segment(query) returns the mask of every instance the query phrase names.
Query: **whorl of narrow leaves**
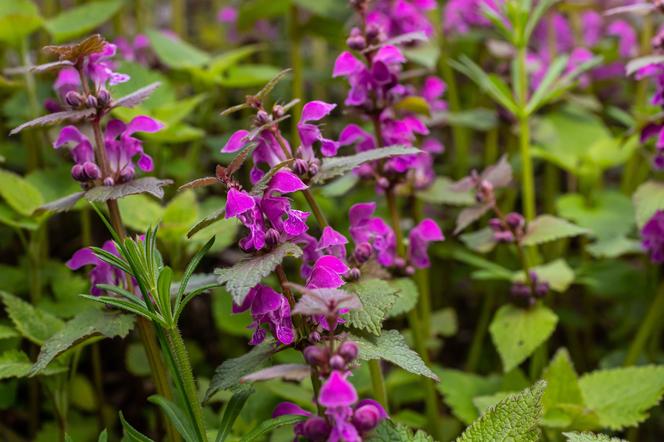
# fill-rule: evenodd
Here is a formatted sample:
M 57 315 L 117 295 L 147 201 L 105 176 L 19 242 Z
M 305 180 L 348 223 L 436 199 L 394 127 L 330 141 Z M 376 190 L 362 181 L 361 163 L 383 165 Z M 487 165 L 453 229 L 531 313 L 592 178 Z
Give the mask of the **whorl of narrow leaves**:
M 591 233 L 588 229 L 582 228 L 563 219 L 548 215 L 542 215 L 527 224 L 527 231 L 523 239 L 523 244 L 527 246 L 537 245 L 563 238 L 576 236 Z
M 595 411 L 599 418 L 599 422 L 602 427 L 614 430 L 635 426 L 646 419 L 648 415 L 647 410 L 658 404 L 664 394 L 664 366 L 652 366 L 647 366 L 620 368 L 596 371 L 583 376 L 579 380 L 579 385 L 583 394 L 586 406 Z
M 397 424 L 390 420 L 383 420 L 372 433 L 370 437 L 365 440 L 368 442 L 434 442 L 433 438 L 421 430 L 414 432 L 403 424 Z
M 66 323 L 64 327 L 44 342 L 36 362 L 30 371 L 30 377 L 40 372 L 59 355 L 81 342 L 89 338 L 100 336 L 111 338 L 118 336 L 125 337 L 133 327 L 135 316 L 125 315 L 94 309 L 82 312 Z
M 477 420 L 471 424 L 457 440 L 457 442 L 477 442 L 488 441 L 499 442 L 504 441 L 535 442 L 539 440 L 540 434 L 538 422 L 542 412 L 541 398 L 546 387 L 546 382 L 540 381 L 531 387 L 519 393 L 511 395 L 489 409 Z
M 324 158 L 319 173 L 312 178 L 312 183 L 320 184 L 330 179 L 344 174 L 367 162 L 378 160 L 400 155 L 413 155 L 422 152 L 417 148 L 398 145 L 394 146 L 383 147 L 358 153 L 350 156 L 341 156 L 330 158 Z
M 14 324 L 17 331 L 24 337 L 36 344 L 41 345 L 65 325 L 62 321 L 49 313 L 41 310 L 15 296 L 5 292 L 0 292 L 0 296 L 5 304 L 7 314 Z
M 581 433 L 577 432 L 568 432 L 563 434 L 566 438 L 567 442 L 626 442 L 624 439 L 616 438 L 603 434 L 597 434 L 586 432 Z
M 554 312 L 542 305 L 538 305 L 530 309 L 523 309 L 510 305 L 505 305 L 498 310 L 489 328 L 492 339 L 501 358 L 504 372 L 508 372 L 525 360 L 540 345 L 552 334 L 556 326 L 558 318 Z
M 233 298 L 234 302 L 239 305 L 242 304 L 250 289 L 256 286 L 264 278 L 270 274 L 283 260 L 287 256 L 300 257 L 303 251 L 296 245 L 291 243 L 284 243 L 267 253 L 240 261 L 230 268 L 216 269 L 215 273 L 218 277 L 218 283 L 226 285 L 226 288 Z
M 57 124 L 61 123 L 65 121 L 74 122 L 94 116 L 97 111 L 93 108 L 85 108 L 87 109 L 75 110 L 69 110 L 58 112 L 48 114 L 29 121 L 22 124 L 10 131 L 10 135 L 14 135 L 28 128 Z
M 204 402 L 210 399 L 213 395 L 219 391 L 228 389 L 235 390 L 241 386 L 240 380 L 244 377 L 258 369 L 274 355 L 273 342 L 265 342 L 256 346 L 250 351 L 239 357 L 224 361 L 221 365 L 216 368 L 208 389 L 205 394 Z
M 362 304 L 362 308 L 349 312 L 348 317 L 348 324 L 353 327 L 362 330 L 366 330 L 375 335 L 380 335 L 382 328 L 382 324 L 388 313 L 392 308 L 397 299 L 396 293 L 398 289 L 392 286 L 386 281 L 378 279 L 369 279 L 355 283 L 349 284 L 344 288 L 348 291 L 356 294 Z
M 428 367 L 417 353 L 408 347 L 404 337 L 396 330 L 384 330 L 380 336 L 365 335 L 361 336 L 354 335 L 352 339 L 359 346 L 359 360 L 378 360 L 382 359 L 390 362 L 412 373 L 425 376 L 438 381 L 438 376 Z
M 122 107 L 131 108 L 137 106 L 149 98 L 152 94 L 161 84 L 160 82 L 154 82 L 131 93 L 112 102 L 111 107 Z

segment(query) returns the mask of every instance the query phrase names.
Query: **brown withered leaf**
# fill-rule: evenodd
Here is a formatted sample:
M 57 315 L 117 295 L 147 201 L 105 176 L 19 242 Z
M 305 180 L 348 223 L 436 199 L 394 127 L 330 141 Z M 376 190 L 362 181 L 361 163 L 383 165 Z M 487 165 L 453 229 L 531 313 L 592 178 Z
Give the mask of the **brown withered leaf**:
M 81 58 L 91 54 L 101 52 L 104 48 L 106 42 L 102 36 L 98 34 L 95 34 L 78 43 L 66 45 L 55 45 L 45 46 L 42 50 L 48 54 L 57 55 L 60 60 L 68 60 L 75 63 L 81 59 Z
M 212 185 L 220 183 L 218 177 L 202 177 L 204 178 L 199 178 L 191 181 L 181 186 L 177 189 L 179 193 L 180 192 L 189 189 L 193 189 Z

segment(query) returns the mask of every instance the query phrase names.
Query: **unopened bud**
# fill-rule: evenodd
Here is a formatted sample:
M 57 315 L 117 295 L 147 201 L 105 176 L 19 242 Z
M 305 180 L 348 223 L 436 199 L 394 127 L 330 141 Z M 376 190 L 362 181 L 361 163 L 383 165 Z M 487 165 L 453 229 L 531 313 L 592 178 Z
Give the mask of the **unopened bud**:
M 397 257 L 394 259 L 394 263 L 395 267 L 400 268 L 401 268 L 405 267 L 406 263 L 405 259 L 401 257 Z
M 376 182 L 378 186 L 379 187 L 383 189 L 387 189 L 390 187 L 390 183 L 388 179 L 384 177 L 380 177 Z
M 263 110 L 259 110 L 257 113 L 255 118 L 256 126 L 261 126 L 271 121 L 271 117 L 270 116 L 267 112 Z
M 520 214 L 515 212 L 510 212 L 512 213 L 507 214 L 505 218 L 506 222 L 510 227 L 514 229 L 518 228 L 523 227 L 525 221 L 524 217 Z
M 101 89 L 97 95 L 97 99 L 100 107 L 105 107 L 109 105 L 111 100 L 111 96 L 109 92 L 105 89 Z
M 358 264 L 362 264 L 369 260 L 373 253 L 373 249 L 370 243 L 364 242 L 357 246 L 353 254 L 354 259 Z
M 127 166 L 121 170 L 119 178 L 120 178 L 120 182 L 127 182 L 132 180 L 135 174 L 135 169 L 131 166 Z
M 350 34 L 346 41 L 349 48 L 355 50 L 360 51 L 366 48 L 366 40 L 362 34 L 359 28 L 354 28 L 352 29 Z
M 344 358 L 342 356 L 338 355 L 333 355 L 330 359 L 329 363 L 332 370 L 344 370 L 346 366 L 346 362 Z
M 83 104 L 84 100 L 82 95 L 76 91 L 68 91 L 65 96 L 65 103 L 73 108 L 78 108 Z
M 347 278 L 350 281 L 355 281 L 359 280 L 361 276 L 361 270 L 355 267 L 349 270 Z
M 279 244 L 280 239 L 280 235 L 278 231 L 273 228 L 269 228 L 265 236 L 265 241 L 269 248 L 270 247 L 274 247 L 278 244 Z
M 415 274 L 415 268 L 412 266 L 410 265 L 406 267 L 405 270 L 406 275 L 411 276 Z
M 536 297 L 541 298 L 545 297 L 548 293 L 550 288 L 548 283 L 546 282 L 540 282 L 536 284 L 535 295 Z
M 380 420 L 380 412 L 377 407 L 371 404 L 367 404 L 360 407 L 355 410 L 353 417 L 353 423 L 356 428 L 361 432 L 367 432 L 373 430 L 378 424 Z
M 114 179 L 111 177 L 105 177 L 103 181 L 104 186 L 105 186 L 109 187 L 114 185 L 115 183 Z
M 315 344 L 319 342 L 321 340 L 321 336 L 319 332 L 317 331 L 313 331 L 309 334 L 308 339 L 310 343 Z
M 86 103 L 87 107 L 92 108 L 97 108 L 98 106 L 98 101 L 96 97 L 92 95 L 88 95 L 86 99 Z
M 273 107 L 272 111 L 273 117 L 278 119 L 279 118 L 283 117 L 285 115 L 285 111 L 284 107 L 278 104 L 275 104 Z
M 101 177 L 101 172 L 98 166 L 94 163 L 88 161 L 83 164 L 83 168 L 85 172 L 86 177 L 87 176 L 89 180 L 95 180 Z
M 341 357 L 343 357 L 346 362 L 349 363 L 353 361 L 358 357 L 359 351 L 358 347 L 356 343 L 352 341 L 345 341 L 339 346 L 338 353 Z
M 311 162 L 313 163 L 309 164 L 309 170 L 308 170 L 310 175 L 313 176 L 317 175 L 320 169 L 319 165 L 315 162 Z
M 76 164 L 72 167 L 71 172 L 71 174 L 74 180 L 81 182 L 85 182 L 89 180 L 88 179 L 83 166 L 84 165 Z
M 308 164 L 305 160 L 301 159 L 296 159 L 293 165 L 293 171 L 297 175 L 301 177 L 306 175 L 308 173 L 308 169 L 309 165 Z
M 302 426 L 302 436 L 308 440 L 317 441 L 323 440 L 327 440 L 329 434 L 331 429 L 327 421 L 323 418 L 319 416 L 312 416 L 306 420 Z
M 325 366 L 328 361 L 329 354 L 326 348 L 313 345 L 304 349 L 303 354 L 305 361 L 310 365 L 316 367 L 321 367 Z

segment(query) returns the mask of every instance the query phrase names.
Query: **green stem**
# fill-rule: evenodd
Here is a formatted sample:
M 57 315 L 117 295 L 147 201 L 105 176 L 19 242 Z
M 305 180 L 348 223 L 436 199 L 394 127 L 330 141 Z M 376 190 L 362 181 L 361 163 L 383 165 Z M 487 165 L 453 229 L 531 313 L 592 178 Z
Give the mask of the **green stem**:
M 171 20 L 172 28 L 180 38 L 185 38 L 187 30 L 186 27 L 186 19 L 187 15 L 184 0 L 171 0 Z
M 198 397 L 198 391 L 196 386 L 190 361 L 185 345 L 179 330 L 176 326 L 175 328 L 165 330 L 167 341 L 178 372 L 173 374 L 180 378 L 184 391 L 184 398 L 192 412 L 197 431 L 202 441 L 207 440 L 201 404 Z
M 479 320 L 474 333 L 466 364 L 466 371 L 473 372 L 476 370 L 482 353 L 483 345 L 491 318 L 491 316 L 495 299 L 494 293 L 489 290 L 484 296 L 482 303 L 482 308 Z
M 386 190 L 386 200 L 390 217 L 392 228 L 394 231 L 396 239 L 396 252 L 399 257 L 405 257 L 406 252 L 403 238 L 403 234 L 400 223 L 400 218 L 398 205 L 396 199 L 395 189 L 391 187 Z
M 518 85 L 514 85 L 519 89 L 517 95 L 520 99 L 520 108 L 518 117 L 519 127 L 519 147 L 521 159 L 522 175 L 521 190 L 522 188 L 522 202 L 524 215 L 527 221 L 534 220 L 536 213 L 534 175 L 533 166 L 530 149 L 530 133 L 529 120 L 528 116 L 525 112 L 525 108 L 527 104 L 528 88 L 528 74 L 526 68 L 526 47 L 520 47 L 518 53 L 518 61 L 517 66 L 520 81 Z
M 664 283 L 662 283 L 659 288 L 657 293 L 651 305 L 645 318 L 641 323 L 636 335 L 631 343 L 624 362 L 623 366 L 630 366 L 635 364 L 642 353 L 648 340 L 652 335 L 658 324 L 664 316 Z
M 33 72 L 26 68 L 32 65 L 32 61 L 29 55 L 29 42 L 27 38 L 23 40 L 20 49 L 20 53 L 23 65 L 26 69 L 24 76 L 30 111 L 32 118 L 37 118 L 40 114 L 40 108 L 38 100 L 36 84 Z M 39 167 L 42 162 L 42 146 L 46 144 L 45 134 L 41 128 L 37 128 L 24 136 L 30 139 L 27 145 L 28 149 L 28 170 L 33 170 Z
M 385 408 L 386 412 L 390 412 L 389 411 L 387 392 L 383 375 L 382 369 L 380 364 L 380 360 L 368 360 L 368 365 L 371 377 L 372 386 L 374 398 L 377 401 Z
M 321 229 L 329 225 L 323 213 L 315 199 L 310 189 L 303 189 L 302 192 L 316 219 Z
M 295 143 L 299 138 L 297 127 L 305 97 L 304 82 L 304 71 L 302 55 L 302 38 L 298 21 L 298 9 L 296 5 L 291 5 L 290 10 L 289 35 L 290 41 L 290 52 L 291 66 L 293 71 L 292 90 L 292 98 L 301 100 L 292 108 L 291 140 Z
M 106 418 L 105 409 L 106 400 L 103 387 L 103 380 L 102 361 L 98 343 L 93 343 L 91 346 L 91 353 L 93 373 L 93 383 L 97 400 L 98 424 L 99 431 L 109 427 L 109 423 Z

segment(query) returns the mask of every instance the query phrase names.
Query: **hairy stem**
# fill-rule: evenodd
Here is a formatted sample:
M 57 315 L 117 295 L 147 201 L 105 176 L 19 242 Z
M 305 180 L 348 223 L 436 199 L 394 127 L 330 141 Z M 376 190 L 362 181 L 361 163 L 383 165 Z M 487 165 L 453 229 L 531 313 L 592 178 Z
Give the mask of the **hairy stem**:
M 647 314 L 640 326 L 630 345 L 623 366 L 629 366 L 634 365 L 643 351 L 647 342 L 657 328 L 658 324 L 664 316 L 664 283 L 662 283 L 659 288 L 657 293 L 650 306 Z

